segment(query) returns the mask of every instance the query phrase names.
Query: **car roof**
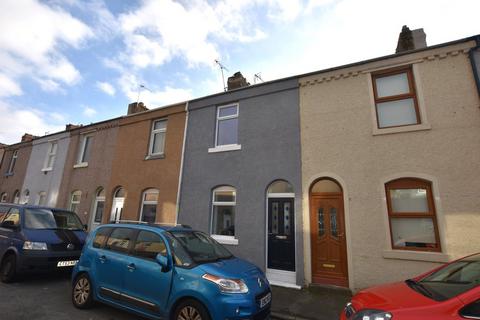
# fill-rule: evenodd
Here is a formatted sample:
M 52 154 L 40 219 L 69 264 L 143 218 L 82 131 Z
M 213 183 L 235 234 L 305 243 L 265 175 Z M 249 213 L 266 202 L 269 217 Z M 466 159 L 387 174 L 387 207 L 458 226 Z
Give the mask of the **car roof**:
M 137 221 L 122 221 L 118 223 L 101 224 L 98 228 L 105 227 L 127 227 L 137 229 L 147 230 L 174 231 L 194 231 L 191 227 L 187 225 L 178 224 L 158 223 L 149 223 Z

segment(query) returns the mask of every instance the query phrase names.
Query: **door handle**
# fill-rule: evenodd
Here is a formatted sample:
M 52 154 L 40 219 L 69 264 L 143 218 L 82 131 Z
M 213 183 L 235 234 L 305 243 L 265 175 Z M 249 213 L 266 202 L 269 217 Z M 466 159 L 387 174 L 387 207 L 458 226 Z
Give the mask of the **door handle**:
M 136 267 L 134 263 L 129 263 L 131 264 L 127 265 L 127 268 L 130 270 L 128 271 L 133 271 L 137 268 Z
M 106 261 L 107 260 L 105 255 L 103 255 L 99 257 L 99 259 L 101 263 L 105 263 Z
M 280 235 L 275 236 L 276 239 L 280 239 L 283 240 L 287 239 L 287 236 L 283 235 L 284 236 Z

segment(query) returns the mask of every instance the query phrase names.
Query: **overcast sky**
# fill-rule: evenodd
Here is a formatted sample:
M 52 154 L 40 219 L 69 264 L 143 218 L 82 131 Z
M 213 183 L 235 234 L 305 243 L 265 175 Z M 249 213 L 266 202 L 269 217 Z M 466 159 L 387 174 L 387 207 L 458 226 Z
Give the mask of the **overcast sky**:
M 0 0 L 0 143 L 16 143 L 25 132 L 38 135 L 63 130 L 66 123 L 86 124 L 126 114 L 128 103 L 137 101 L 140 83 L 150 90 L 141 90 L 140 98 L 150 109 L 222 91 L 222 80 L 214 60 L 219 59 L 228 69 L 226 76 L 240 70 L 252 84 L 253 76 L 257 72 L 266 81 L 394 53 L 401 25 L 408 25 L 411 29 L 425 28 L 428 46 L 462 38 L 480 33 L 478 19 L 480 1 L 476 0 L 249 0 L 231 0 L 217 1 L 189 0 L 176 1 L 166 0 L 127 1 L 115 0 Z

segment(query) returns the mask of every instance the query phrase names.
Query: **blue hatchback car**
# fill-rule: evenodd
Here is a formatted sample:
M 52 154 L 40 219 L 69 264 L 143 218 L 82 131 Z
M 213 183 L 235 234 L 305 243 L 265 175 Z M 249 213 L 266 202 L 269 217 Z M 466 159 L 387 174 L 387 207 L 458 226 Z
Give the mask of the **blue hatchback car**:
M 269 284 L 263 272 L 256 266 L 244 260 L 234 257 L 229 251 L 206 234 L 186 227 L 135 223 L 104 224 L 90 234 L 78 263 L 75 267 L 72 276 L 72 302 L 78 308 L 90 308 L 95 300 L 153 319 L 184 320 L 238 320 L 242 319 L 261 320 L 270 318 L 271 293 Z
M 79 218 L 75 213 L 61 209 L 26 205 L 0 203 L 0 279 L 4 282 L 14 281 L 21 274 L 27 272 L 71 269 L 79 259 L 87 234 Z

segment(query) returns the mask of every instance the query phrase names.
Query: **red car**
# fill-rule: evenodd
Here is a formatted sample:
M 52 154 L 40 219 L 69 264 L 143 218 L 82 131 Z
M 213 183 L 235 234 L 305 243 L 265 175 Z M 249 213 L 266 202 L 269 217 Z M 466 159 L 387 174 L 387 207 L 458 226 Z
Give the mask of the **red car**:
M 358 292 L 345 307 L 340 316 L 340 320 L 429 320 L 480 319 L 480 252 L 452 262 L 412 279 L 400 282 L 374 287 Z

